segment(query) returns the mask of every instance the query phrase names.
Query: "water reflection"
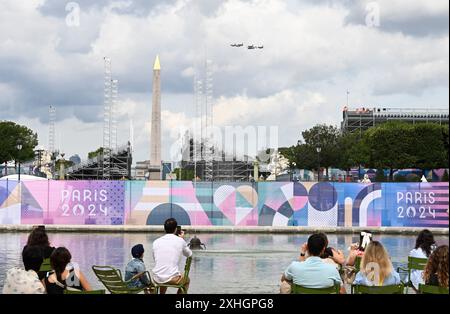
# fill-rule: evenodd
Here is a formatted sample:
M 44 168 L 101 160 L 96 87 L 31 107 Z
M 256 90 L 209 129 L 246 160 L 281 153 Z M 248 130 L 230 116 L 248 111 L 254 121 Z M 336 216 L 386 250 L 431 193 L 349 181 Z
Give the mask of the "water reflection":
M 207 251 L 196 251 L 190 272 L 191 282 L 190 293 L 278 293 L 278 282 L 282 272 L 294 259 L 298 258 L 299 247 L 307 241 L 308 235 L 277 234 L 273 235 L 247 234 L 198 234 L 198 236 L 207 247 Z M 72 252 L 73 261 L 78 263 L 94 288 L 102 288 L 92 271 L 92 265 L 109 265 L 124 270 L 126 264 L 131 257 L 130 251 L 132 246 L 141 242 L 145 248 L 144 261 L 149 269 L 154 265 L 151 248 L 152 242 L 161 235 L 152 233 L 123 234 L 119 233 L 103 234 L 50 233 L 49 236 L 53 246 L 65 246 Z M 21 251 L 26 242 L 28 234 L 22 233 L 0 233 L 0 292 L 3 286 L 4 277 L 7 269 L 16 266 L 21 266 Z M 415 236 L 375 236 L 374 238 L 382 242 L 386 247 L 391 255 L 394 266 L 405 262 L 409 250 L 415 246 Z M 340 249 L 347 255 L 350 244 L 359 240 L 359 236 L 345 235 L 329 235 L 330 246 Z M 448 244 L 448 237 L 436 237 L 438 244 Z M 188 234 L 186 238 L 190 239 L 194 235 Z

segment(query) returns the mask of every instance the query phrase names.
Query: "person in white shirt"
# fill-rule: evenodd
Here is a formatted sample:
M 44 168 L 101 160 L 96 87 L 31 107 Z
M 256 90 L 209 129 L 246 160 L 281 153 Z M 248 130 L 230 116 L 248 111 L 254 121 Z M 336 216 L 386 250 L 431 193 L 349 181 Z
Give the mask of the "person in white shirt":
M 188 247 L 186 242 L 183 238 L 185 233 L 182 231 L 178 234 L 177 225 L 178 227 L 177 221 L 172 218 L 165 220 L 164 227 L 166 234 L 153 242 L 153 255 L 155 263 L 155 266 L 152 271 L 154 279 L 157 283 L 176 284 L 180 284 L 183 279 L 183 275 L 179 269 L 179 265 L 182 255 L 186 257 L 192 256 L 192 252 Z M 167 288 L 163 287 L 160 287 L 160 293 L 165 295 Z M 189 283 L 189 278 L 184 284 L 188 287 Z M 181 293 L 180 289 L 177 293 Z
M 45 294 L 45 289 L 37 274 L 43 261 L 41 248 L 36 246 L 26 246 L 22 253 L 23 264 L 25 269 L 15 267 L 7 271 L 3 289 L 3 294 Z
M 434 237 L 431 231 L 424 229 L 419 234 L 417 238 L 415 248 L 409 252 L 409 256 L 417 258 L 428 258 L 431 254 L 435 246 L 435 242 Z M 418 289 L 419 284 L 424 284 L 423 275 L 422 277 L 423 271 L 421 270 L 411 270 L 411 281 L 415 289 Z

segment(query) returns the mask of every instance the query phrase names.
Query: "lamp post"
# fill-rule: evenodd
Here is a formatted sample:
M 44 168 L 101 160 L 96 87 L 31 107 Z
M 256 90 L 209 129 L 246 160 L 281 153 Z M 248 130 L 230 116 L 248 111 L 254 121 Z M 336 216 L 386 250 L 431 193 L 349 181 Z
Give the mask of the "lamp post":
M 19 156 L 18 161 L 18 181 L 20 181 L 21 166 L 20 157 L 19 155 L 18 158 Z M 22 146 L 23 147 L 21 142 L 19 141 L 16 146 L 16 147 L 18 151 L 20 156 L 20 151 L 22 150 Z
M 320 182 L 320 157 L 321 147 L 316 147 L 316 150 L 318 154 L 318 182 Z

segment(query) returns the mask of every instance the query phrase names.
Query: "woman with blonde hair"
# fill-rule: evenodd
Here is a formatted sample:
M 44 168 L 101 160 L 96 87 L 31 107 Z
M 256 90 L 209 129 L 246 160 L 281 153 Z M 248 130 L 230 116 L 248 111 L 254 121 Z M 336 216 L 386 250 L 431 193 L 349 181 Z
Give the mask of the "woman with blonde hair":
M 365 253 L 361 261 L 360 270 L 357 274 L 353 283 L 354 285 L 375 286 L 384 286 L 400 284 L 400 275 L 394 270 L 388 253 L 380 242 L 376 241 L 372 241 L 365 249 Z
M 423 276 L 424 280 L 427 285 L 431 285 L 448 288 L 449 286 L 449 247 L 446 245 L 442 245 L 437 248 L 430 256 L 424 270 Z

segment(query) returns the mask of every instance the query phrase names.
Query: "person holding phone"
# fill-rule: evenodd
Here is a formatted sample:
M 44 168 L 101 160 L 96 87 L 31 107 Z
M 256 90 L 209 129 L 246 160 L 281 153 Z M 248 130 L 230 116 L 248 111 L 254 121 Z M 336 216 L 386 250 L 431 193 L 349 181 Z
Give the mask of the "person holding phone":
M 183 275 L 179 269 L 179 265 L 182 256 L 188 257 L 192 256 L 192 252 L 184 239 L 184 232 L 174 218 L 169 218 L 164 222 L 164 227 L 166 234 L 153 242 L 153 255 L 155 263 L 155 266 L 152 271 L 154 275 L 154 279 L 157 283 L 180 284 L 183 279 Z M 167 287 L 160 287 L 160 293 L 165 294 Z M 189 282 L 189 278 L 185 284 L 188 288 Z M 177 293 L 181 293 L 180 289 Z
M 350 252 L 346 262 L 347 267 L 348 266 L 355 266 L 355 261 L 358 256 L 361 257 L 363 256 L 366 248 L 372 241 L 373 236 L 371 232 L 367 230 L 365 230 L 360 233 L 360 239 L 359 243 L 353 244 L 350 247 Z

